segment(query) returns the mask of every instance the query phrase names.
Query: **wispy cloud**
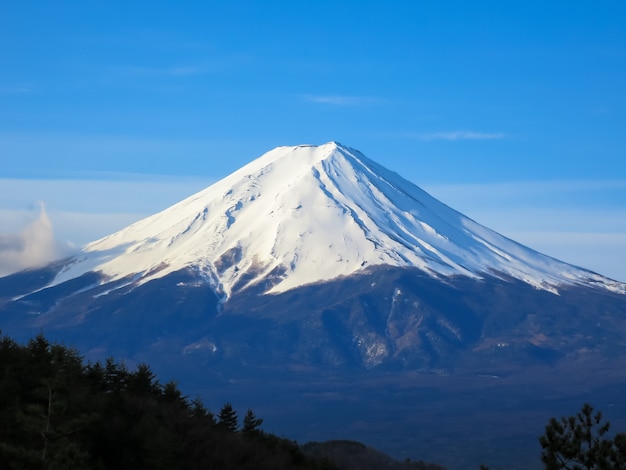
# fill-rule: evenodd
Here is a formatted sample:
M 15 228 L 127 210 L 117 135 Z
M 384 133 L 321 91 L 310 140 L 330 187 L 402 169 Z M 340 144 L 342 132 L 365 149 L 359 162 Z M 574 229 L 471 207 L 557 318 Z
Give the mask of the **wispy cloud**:
M 206 68 L 204 67 L 184 65 L 178 66 L 156 67 L 149 67 L 133 66 L 124 68 L 124 70 L 132 74 L 141 75 L 163 76 L 180 77 L 198 75 L 206 73 Z
M 127 65 L 107 65 L 102 68 L 103 74 L 110 78 L 121 77 L 125 78 L 132 77 L 185 77 L 201 75 L 209 72 L 212 68 L 207 64 L 180 64 L 158 65 L 148 65 L 131 64 Z
M 23 86 L 5 87 L 0 86 L 0 94 L 25 94 L 30 93 L 33 91 L 31 88 Z
M 465 140 L 496 140 L 505 138 L 505 134 L 500 132 L 487 132 L 465 131 L 446 131 L 444 132 L 439 132 L 421 133 L 414 135 L 417 139 L 425 141 L 442 140 L 452 141 Z
M 510 209 L 517 209 L 521 206 L 532 205 L 539 208 L 549 205 L 560 209 L 571 208 L 578 210 L 585 208 L 594 207 L 598 209 L 602 207 L 624 209 L 622 202 L 626 193 L 626 180 L 622 179 L 612 180 L 566 180 L 504 181 L 473 183 L 433 184 L 423 183 L 419 185 L 436 197 L 451 203 L 455 208 L 474 207 L 506 207 Z
M 304 95 L 304 99 L 309 102 L 339 106 L 356 106 L 366 104 L 380 103 L 384 101 L 380 98 L 361 96 L 336 95 Z

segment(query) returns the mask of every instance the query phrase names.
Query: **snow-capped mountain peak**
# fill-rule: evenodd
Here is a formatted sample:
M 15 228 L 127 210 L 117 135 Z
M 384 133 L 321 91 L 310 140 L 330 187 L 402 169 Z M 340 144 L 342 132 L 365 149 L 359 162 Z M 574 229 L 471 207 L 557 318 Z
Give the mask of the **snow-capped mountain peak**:
M 52 282 L 57 284 L 90 271 L 99 271 L 109 280 L 128 278 L 129 282 L 143 283 L 184 268 L 193 268 L 202 273 L 215 290 L 226 298 L 236 291 L 262 282 L 265 293 L 278 293 L 303 285 L 350 275 L 375 265 L 416 267 L 434 276 L 464 275 L 479 278 L 488 273 L 512 276 L 540 288 L 554 291 L 562 284 L 593 283 L 611 290 L 624 292 L 624 285 L 537 253 L 482 226 L 438 201 L 416 186 L 350 148 L 334 142 L 318 146 L 306 145 L 276 148 L 202 191 L 158 213 L 84 247 L 81 254 Z

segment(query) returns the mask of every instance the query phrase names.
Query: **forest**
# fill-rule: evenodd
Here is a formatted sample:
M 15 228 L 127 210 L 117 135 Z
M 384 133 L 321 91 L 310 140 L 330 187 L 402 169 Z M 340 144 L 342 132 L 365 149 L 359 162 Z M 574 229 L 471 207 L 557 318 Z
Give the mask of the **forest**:
M 294 441 L 265 432 L 260 428 L 264 420 L 249 409 L 241 421 L 231 403 L 225 403 L 217 413 L 213 413 L 198 399 L 189 400 L 173 382 L 161 383 L 147 364 L 140 364 L 132 371 L 111 358 L 103 362 L 86 363 L 76 349 L 49 342 L 41 333 L 23 346 L 5 335 L 0 341 L 0 469 L 35 470 L 174 469 L 196 470 L 203 469 L 332 469 L 369 468 L 401 470 L 441 470 L 438 465 L 408 460 L 399 462 L 382 453 L 353 441 L 336 441 L 301 445 Z

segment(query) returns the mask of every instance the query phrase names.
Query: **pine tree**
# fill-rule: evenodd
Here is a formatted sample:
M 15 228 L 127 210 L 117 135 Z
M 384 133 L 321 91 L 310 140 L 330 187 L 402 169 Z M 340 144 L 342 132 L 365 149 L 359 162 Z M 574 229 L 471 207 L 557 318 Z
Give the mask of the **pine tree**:
M 187 406 L 187 399 L 178 388 L 176 382 L 170 381 L 162 386 L 162 399 L 165 403 L 169 403 L 174 405 L 183 406 Z
M 152 396 L 158 393 L 161 388 L 155 375 L 147 364 L 143 363 L 140 363 L 134 372 L 130 373 L 127 378 L 126 390 L 130 393 L 139 396 Z
M 618 434 L 614 440 L 605 437 L 609 430 L 610 422 L 602 422 L 602 413 L 598 412 L 594 414 L 592 406 L 584 403 L 582 410 L 574 416 L 564 417 L 559 420 L 552 418 L 546 428 L 545 435 L 540 437 L 540 443 L 543 450 L 540 458 L 548 470 L 585 470 L 602 469 L 615 470 L 624 468 L 623 464 L 626 456 L 623 452 L 626 448 L 624 434 Z
M 253 411 L 250 409 L 248 409 L 243 421 L 243 425 L 242 432 L 246 435 L 251 435 L 259 432 L 260 425 L 263 423 L 263 419 L 257 418 Z
M 233 433 L 237 431 L 238 425 L 238 418 L 236 413 L 231 404 L 227 402 L 223 406 L 220 411 L 218 415 L 218 421 L 217 425 L 222 428 L 228 431 Z

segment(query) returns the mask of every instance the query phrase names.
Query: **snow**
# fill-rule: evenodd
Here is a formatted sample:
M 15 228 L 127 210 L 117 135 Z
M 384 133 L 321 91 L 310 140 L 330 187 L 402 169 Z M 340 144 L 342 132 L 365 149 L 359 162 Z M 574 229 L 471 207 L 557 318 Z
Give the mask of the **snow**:
M 357 151 L 334 142 L 318 146 L 278 147 L 202 191 L 158 213 L 83 247 L 82 252 L 52 283 L 57 284 L 90 271 L 99 271 L 109 280 L 128 278 L 141 284 L 184 268 L 198 269 L 225 301 L 236 290 L 266 280 L 271 273 L 282 273 L 267 288 L 266 293 L 279 293 L 303 285 L 353 274 L 374 265 L 412 266 L 436 276 L 462 275 L 480 278 L 486 274 L 501 273 L 524 281 L 538 288 L 556 292 L 560 285 L 591 284 L 626 294 L 626 286 L 588 271 L 545 256 L 500 235 L 453 210 L 395 173 L 370 160 Z

